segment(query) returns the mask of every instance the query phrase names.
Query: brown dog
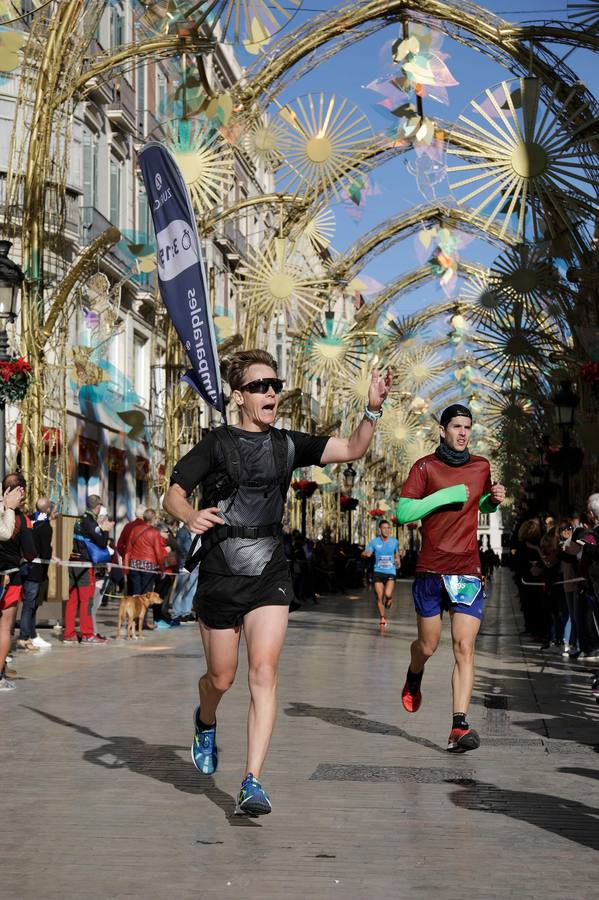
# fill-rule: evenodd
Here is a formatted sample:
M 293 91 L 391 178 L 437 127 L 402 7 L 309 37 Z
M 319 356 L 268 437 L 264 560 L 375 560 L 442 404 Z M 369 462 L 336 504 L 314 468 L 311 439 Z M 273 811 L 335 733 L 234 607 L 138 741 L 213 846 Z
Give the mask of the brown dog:
M 142 638 L 143 621 L 148 608 L 152 605 L 161 602 L 160 597 L 156 592 L 149 592 L 141 595 L 123 596 L 120 602 L 116 638 L 119 639 L 122 624 L 126 624 L 126 639 L 132 638 L 133 639 Z M 138 628 L 138 635 L 136 635 L 135 622 L 137 621 Z

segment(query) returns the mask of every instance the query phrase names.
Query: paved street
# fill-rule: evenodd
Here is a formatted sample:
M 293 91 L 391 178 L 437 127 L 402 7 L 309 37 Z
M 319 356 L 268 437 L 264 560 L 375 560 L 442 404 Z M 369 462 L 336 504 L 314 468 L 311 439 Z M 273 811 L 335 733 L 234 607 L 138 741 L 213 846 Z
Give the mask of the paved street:
M 244 664 L 236 685 L 223 702 L 219 726 L 221 765 L 215 778 L 200 777 L 190 763 L 191 718 L 202 661 L 195 625 L 182 626 L 133 643 L 111 641 L 107 647 L 57 647 L 43 654 L 18 654 L 18 691 L 0 696 L 2 829 L 1 894 L 3 900 L 38 898 L 274 898 L 369 898 L 553 898 L 597 896 L 599 877 L 598 707 L 590 694 L 590 675 L 597 664 L 568 663 L 557 653 L 520 646 L 509 575 L 502 575 L 492 594 L 479 645 L 477 680 L 471 723 L 480 731 L 484 746 L 470 755 L 452 756 L 443 751 L 450 725 L 450 644 L 447 633 L 424 678 L 424 708 L 412 718 L 401 709 L 400 696 L 414 626 L 408 583 L 400 584 L 400 602 L 387 633 L 379 634 L 369 593 L 323 598 L 321 605 L 293 614 L 281 670 L 280 715 L 264 778 L 275 808 L 273 814 L 258 821 L 231 817 L 243 765 L 246 695 Z M 108 609 L 102 630 L 112 636 L 116 609 Z

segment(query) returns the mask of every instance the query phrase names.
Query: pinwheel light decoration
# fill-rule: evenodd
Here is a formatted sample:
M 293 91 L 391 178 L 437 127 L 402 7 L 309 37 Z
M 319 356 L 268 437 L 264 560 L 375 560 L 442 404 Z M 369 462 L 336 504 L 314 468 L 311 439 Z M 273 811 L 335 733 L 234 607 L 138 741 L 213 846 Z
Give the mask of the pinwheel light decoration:
M 280 109 L 278 115 L 285 124 L 285 134 L 280 145 L 283 158 L 278 174 L 279 180 L 289 192 L 309 191 L 325 199 L 332 194 L 337 200 L 341 200 L 343 188 L 354 178 L 362 173 L 366 165 L 367 152 L 371 144 L 372 130 L 365 116 L 349 101 L 323 92 L 300 97 Z
M 202 122 L 176 119 L 167 126 L 166 144 L 173 153 L 189 190 L 195 206 L 200 213 L 205 212 L 219 204 L 233 183 L 234 158 L 232 149 L 216 130 Z
M 460 147 L 450 146 L 447 154 L 462 157 L 462 162 L 447 166 L 449 185 L 460 204 L 472 206 L 472 217 L 484 212 L 487 227 L 500 216 L 504 216 L 501 234 L 505 234 L 516 215 L 518 236 L 524 236 L 530 220 L 534 241 L 542 237 L 544 226 L 555 232 L 556 226 L 573 228 L 577 218 L 595 215 L 597 202 L 595 187 L 599 173 L 589 142 L 597 138 L 599 131 L 585 101 L 581 103 L 577 85 L 573 86 L 568 95 L 562 100 L 557 83 L 546 100 L 541 97 L 541 81 L 534 77 L 525 77 L 517 81 L 503 82 L 495 90 L 487 89 L 481 97 L 471 101 L 469 113 L 460 115 Z M 588 124 L 578 124 L 588 113 Z
M 399 65 L 399 73 L 392 79 L 392 83 L 401 90 L 407 93 L 414 91 L 420 96 L 428 96 L 445 104 L 449 103 L 447 88 L 458 84 L 445 62 L 449 55 L 440 51 L 444 36 L 441 32 L 432 30 L 425 26 L 411 25 L 409 36 L 397 40 L 392 47 L 393 61 Z
M 254 262 L 247 262 L 240 268 L 242 301 L 254 315 L 265 319 L 268 324 L 277 315 L 284 314 L 289 322 L 293 321 L 300 326 L 305 325 L 309 319 L 321 310 L 326 286 L 323 279 L 319 279 L 310 274 L 301 254 L 297 253 L 296 245 L 283 238 L 277 238 L 267 246 Z

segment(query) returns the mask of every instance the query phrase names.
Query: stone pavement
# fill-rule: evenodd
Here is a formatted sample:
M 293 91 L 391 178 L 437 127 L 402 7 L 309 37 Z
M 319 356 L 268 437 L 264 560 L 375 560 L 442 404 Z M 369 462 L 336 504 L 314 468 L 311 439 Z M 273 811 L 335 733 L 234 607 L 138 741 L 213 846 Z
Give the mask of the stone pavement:
M 279 719 L 264 777 L 275 807 L 272 815 L 256 821 L 231 817 L 243 763 L 247 697 L 244 661 L 235 686 L 222 703 L 219 725 L 221 763 L 216 777 L 202 777 L 190 763 L 191 718 L 202 661 L 195 625 L 156 633 L 138 643 L 110 641 L 108 647 L 57 647 L 43 654 L 18 654 L 18 690 L 0 696 L 0 795 L 2 802 L 1 900 L 157 898 L 243 898 L 264 900 L 418 898 L 589 898 L 599 894 L 599 829 L 598 708 L 590 693 L 591 673 L 599 664 L 564 662 L 558 653 L 520 646 L 510 576 L 502 572 L 491 595 L 479 645 L 476 690 L 470 720 L 482 735 L 482 748 L 460 757 L 443 751 L 449 730 L 451 649 L 447 634 L 425 674 L 425 704 L 415 717 L 402 711 L 400 697 L 414 625 L 408 583 L 399 584 L 400 599 L 387 633 L 379 633 L 369 592 L 322 599 L 321 605 L 293 614 L 281 666 Z M 109 609 L 103 630 L 112 635 L 115 609 Z

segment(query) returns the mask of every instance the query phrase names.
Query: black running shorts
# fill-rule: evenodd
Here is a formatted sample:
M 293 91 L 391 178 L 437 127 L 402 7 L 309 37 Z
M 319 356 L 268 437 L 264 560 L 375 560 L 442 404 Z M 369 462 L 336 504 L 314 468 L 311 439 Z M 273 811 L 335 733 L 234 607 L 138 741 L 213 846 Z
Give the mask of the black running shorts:
M 381 583 L 386 585 L 388 581 L 395 582 L 397 576 L 388 574 L 374 572 L 374 583 Z
M 204 571 L 200 568 L 194 606 L 200 620 L 210 628 L 221 629 L 233 628 L 241 625 L 245 615 L 254 609 L 265 606 L 288 606 L 294 598 L 293 585 L 288 566 L 282 567 L 279 560 L 273 559 L 265 568 L 261 574 L 256 576 L 233 575 L 227 576 Z

